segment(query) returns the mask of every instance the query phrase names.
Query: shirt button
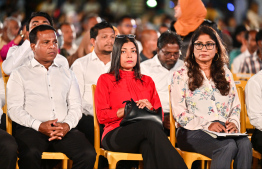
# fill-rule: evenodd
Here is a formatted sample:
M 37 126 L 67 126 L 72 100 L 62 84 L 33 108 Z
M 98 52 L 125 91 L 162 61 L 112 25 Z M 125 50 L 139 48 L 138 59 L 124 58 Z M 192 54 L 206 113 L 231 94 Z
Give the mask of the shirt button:
M 52 100 L 52 97 L 51 98 Z
M 54 112 L 54 109 L 53 110 Z
M 50 85 L 49 86 L 50 88 Z

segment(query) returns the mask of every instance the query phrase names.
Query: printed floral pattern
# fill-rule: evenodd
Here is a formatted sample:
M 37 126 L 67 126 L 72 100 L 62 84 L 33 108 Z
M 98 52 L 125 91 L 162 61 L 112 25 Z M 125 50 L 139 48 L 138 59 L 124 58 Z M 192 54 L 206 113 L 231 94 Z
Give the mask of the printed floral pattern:
M 225 122 L 226 120 L 234 122 L 239 129 L 240 102 L 236 90 L 234 82 L 232 79 L 232 75 L 230 71 L 225 67 L 226 80 L 230 83 L 231 88 L 229 94 L 226 96 L 222 96 L 219 91 L 215 86 L 214 82 L 206 79 L 203 71 L 204 80 L 203 85 L 199 88 L 194 91 L 189 90 L 188 83 L 187 68 L 184 66 L 178 70 L 174 72 L 173 77 L 171 84 L 171 95 L 172 111 L 177 123 L 179 123 L 182 127 L 193 130 L 202 129 L 207 129 L 211 122 L 215 120 L 219 120 Z

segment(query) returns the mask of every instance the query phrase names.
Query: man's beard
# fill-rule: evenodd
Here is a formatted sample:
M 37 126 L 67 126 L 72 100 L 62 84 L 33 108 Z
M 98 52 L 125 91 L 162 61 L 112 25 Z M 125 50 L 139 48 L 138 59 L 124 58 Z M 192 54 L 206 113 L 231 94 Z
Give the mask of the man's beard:
M 9 29 L 7 29 L 7 36 L 10 41 L 13 41 L 11 40 L 15 39 L 16 36 L 14 34 L 13 36 Z
M 108 55 L 112 53 L 112 49 L 111 51 L 102 50 L 101 53 L 105 55 Z

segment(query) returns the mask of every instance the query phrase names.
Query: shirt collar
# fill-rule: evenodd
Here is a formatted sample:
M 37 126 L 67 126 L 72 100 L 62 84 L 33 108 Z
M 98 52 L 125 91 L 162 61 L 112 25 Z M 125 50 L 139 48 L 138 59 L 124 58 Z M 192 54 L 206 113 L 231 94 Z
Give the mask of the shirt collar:
M 34 67 L 42 66 L 42 64 L 40 64 L 33 56 L 33 59 L 31 61 L 31 66 Z M 51 66 L 54 66 L 59 67 L 59 66 L 54 60 Z
M 91 54 L 92 60 L 96 60 L 99 59 L 95 52 L 95 50 L 93 50 Z

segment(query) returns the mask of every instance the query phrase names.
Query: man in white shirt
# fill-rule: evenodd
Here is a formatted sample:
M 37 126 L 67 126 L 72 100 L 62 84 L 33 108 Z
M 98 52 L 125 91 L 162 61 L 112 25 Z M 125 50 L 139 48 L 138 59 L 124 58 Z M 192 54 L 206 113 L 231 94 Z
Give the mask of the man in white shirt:
M 252 136 L 251 141 L 254 149 L 262 153 L 262 111 L 261 107 L 262 103 L 262 70 L 250 78 L 245 88 L 245 96 L 246 96 L 245 100 L 247 107 L 247 113 L 249 117 L 250 122 L 255 128 L 255 130 Z
M 248 57 L 255 53 L 257 49 L 256 41 L 256 37 L 257 31 L 255 30 L 250 30 L 245 33 L 245 38 L 244 43 L 246 43 L 247 48 L 244 52 L 239 55 L 234 59 L 232 64 L 233 66 L 233 73 L 240 73 L 241 71 L 240 69 L 246 57 Z
M 0 169 L 14 169 L 16 168 L 17 154 L 17 144 L 13 136 L 9 135 L 7 132 L 0 128 Z M 1 108 L 4 106 L 5 102 L 5 94 L 4 83 L 1 72 L 0 75 L 0 106 Z M 2 126 L 1 121 L 1 117 L 4 118 L 2 109 L 0 109 L 0 123 Z
M 90 31 L 90 35 L 91 39 L 90 40 L 94 47 L 94 51 L 85 56 L 76 60 L 71 67 L 72 70 L 76 76 L 80 89 L 81 96 L 82 100 L 82 110 L 83 116 L 78 125 L 77 128 L 84 133 L 90 142 L 93 143 L 94 137 L 93 109 L 93 104 L 91 86 L 92 84 L 96 84 L 98 79 L 100 75 L 108 72 L 111 64 L 111 53 L 113 49 L 113 46 L 115 38 L 115 33 L 112 25 L 104 21 L 104 22 L 99 23 L 92 27 Z
M 10 48 L 9 48 L 6 59 L 3 63 L 2 65 L 3 69 L 6 74 L 10 75 L 12 71 L 20 66 L 29 62 L 34 56 L 32 49 L 30 48 L 30 44 L 29 40 L 25 40 L 21 46 L 14 46 Z M 26 28 L 29 32 L 35 27 L 42 24 L 45 24 L 53 26 L 53 23 L 51 18 L 47 13 L 41 12 L 34 12 L 33 14 L 32 12 L 30 19 L 28 20 Z M 68 62 L 66 58 L 59 54 L 56 55 L 55 61 L 59 64 L 69 68 Z
M 57 55 L 58 50 L 56 33 L 54 28 L 48 25 L 39 25 L 32 30 L 29 35 L 30 45 L 34 54 L 34 58 L 29 63 L 18 68 L 12 72 L 7 85 L 8 110 L 8 114 L 13 121 L 17 123 L 15 136 L 18 146 L 19 168 L 24 169 L 41 169 L 41 155 L 44 151 L 48 151 L 51 146 L 55 152 L 61 152 L 67 155 L 73 162 L 73 168 L 93 168 L 96 157 L 96 153 L 93 147 L 84 136 L 81 132 L 75 129 L 82 115 L 81 110 L 81 101 L 79 87 L 72 71 L 59 64 L 54 60 Z
M 151 77 L 155 83 L 157 91 L 159 95 L 163 110 L 165 114 L 164 122 L 164 126 L 165 132 L 169 135 L 170 124 L 169 113 L 170 112 L 169 105 L 169 94 L 168 87 L 171 83 L 171 81 L 174 71 L 184 64 L 184 62 L 183 61 L 179 59 L 180 55 L 181 41 L 180 37 L 175 33 L 170 31 L 165 31 L 167 32 L 162 33 L 157 42 L 157 55 L 156 55 L 151 59 L 147 60 L 142 63 L 141 64 L 141 73 L 147 75 Z

